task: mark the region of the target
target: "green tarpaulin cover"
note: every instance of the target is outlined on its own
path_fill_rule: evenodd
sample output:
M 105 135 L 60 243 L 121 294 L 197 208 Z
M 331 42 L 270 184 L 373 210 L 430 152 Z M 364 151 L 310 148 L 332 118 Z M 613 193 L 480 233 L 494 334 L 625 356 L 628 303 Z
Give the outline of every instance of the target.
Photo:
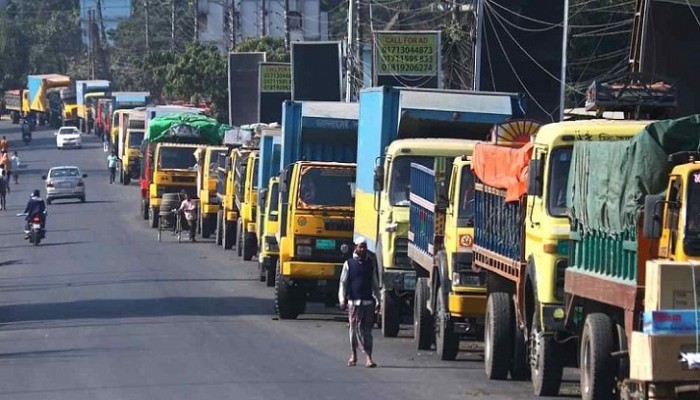
M 639 134 L 629 141 L 613 142 L 575 142 L 569 174 L 567 197 L 567 203 L 569 214 L 584 231 L 596 231 L 615 235 L 635 229 L 638 214 L 643 207 L 646 195 L 662 193 L 666 188 L 669 174 L 674 166 L 668 162 L 668 155 L 678 152 L 699 150 L 700 142 L 700 115 L 694 115 L 680 119 L 659 121 L 650 124 Z
M 221 144 L 226 131 L 232 129 L 232 127 L 220 123 L 214 119 L 201 115 L 183 113 L 179 113 L 155 118 L 148 123 L 148 129 L 145 140 L 151 142 L 158 142 L 175 140 L 180 139 L 191 142 L 195 139 L 200 138 L 202 144 L 215 145 Z

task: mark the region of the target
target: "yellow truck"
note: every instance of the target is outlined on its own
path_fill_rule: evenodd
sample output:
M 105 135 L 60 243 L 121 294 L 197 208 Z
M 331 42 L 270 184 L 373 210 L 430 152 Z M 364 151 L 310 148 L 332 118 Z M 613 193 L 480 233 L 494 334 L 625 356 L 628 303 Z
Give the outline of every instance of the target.
M 279 178 L 275 176 L 269 179 L 267 187 L 259 191 L 258 196 L 259 202 L 257 227 L 259 232 L 258 237 L 259 248 L 258 259 L 260 277 L 260 281 L 265 282 L 268 287 L 274 287 L 275 281 L 275 271 L 279 254 L 279 248 L 278 237 L 280 223 L 279 218 Z
M 277 264 L 275 280 L 275 309 L 280 319 L 294 319 L 305 311 L 307 301 L 320 301 L 327 305 L 336 304 L 340 274 L 344 261 L 351 256 L 354 248 L 352 231 L 354 207 L 354 192 L 356 164 L 327 162 L 297 161 L 287 166 L 280 176 L 280 206 L 279 259 Z
M 464 155 L 456 158 L 436 157 L 431 167 L 417 163 L 411 164 L 410 177 L 408 249 L 408 257 L 417 268 L 417 277 L 414 305 L 414 340 L 419 350 L 429 350 L 434 343 L 439 358 L 445 360 L 454 360 L 458 353 L 460 339 L 468 335 L 474 337 L 483 331 L 483 326 L 486 302 L 485 274 L 473 269 L 471 248 L 474 232 L 474 180 L 471 170 L 471 155 L 476 142 L 456 139 L 434 140 L 433 145 L 445 148 L 460 149 Z
M 216 220 L 220 207 L 219 200 L 216 195 L 217 191 L 218 175 L 218 153 L 224 152 L 228 149 L 224 146 L 208 146 L 199 148 L 195 155 L 198 164 L 197 191 L 199 199 L 199 230 L 202 238 L 209 238 L 211 234 L 216 232 Z
M 237 226 L 240 214 L 236 200 L 236 194 L 242 190 L 237 188 L 236 171 L 242 169 L 245 171 L 248 157 L 255 149 L 248 148 L 237 146 L 225 152 L 218 152 L 217 173 L 218 171 L 217 188 L 217 197 L 220 207 L 217 217 L 217 232 L 216 243 L 221 245 L 225 250 L 232 249 L 236 242 L 238 230 Z
M 259 153 L 257 149 L 249 152 L 246 156 L 237 157 L 234 167 L 235 193 L 235 201 L 236 207 L 239 211 L 239 217 L 237 221 L 237 231 L 236 235 L 237 239 L 237 254 L 246 261 L 250 261 L 258 252 L 256 229 L 257 195 L 257 180 L 259 157 Z
M 122 161 L 120 168 L 120 173 L 119 178 L 121 183 L 125 185 L 129 185 L 132 179 L 138 179 L 140 175 L 142 158 L 141 149 L 145 135 L 145 108 L 130 110 L 119 110 L 115 112 L 115 116 L 118 116 L 117 137 L 117 144 L 118 154 Z M 114 126 L 111 131 L 114 132 Z

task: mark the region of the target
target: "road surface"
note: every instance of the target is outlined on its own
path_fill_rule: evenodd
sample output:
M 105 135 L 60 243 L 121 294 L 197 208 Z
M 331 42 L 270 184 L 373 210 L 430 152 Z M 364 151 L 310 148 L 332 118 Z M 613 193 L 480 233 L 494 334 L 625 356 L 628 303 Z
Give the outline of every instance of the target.
M 348 368 L 347 329 L 340 311 L 309 306 L 311 312 L 294 321 L 278 321 L 273 314 L 273 291 L 258 281 L 256 263 L 239 261 L 234 251 L 224 251 L 209 241 L 179 244 L 166 235 L 162 243 L 157 243 L 156 232 L 138 217 L 138 186 L 108 185 L 106 157 L 97 138 L 85 136 L 83 150 L 57 150 L 52 132 L 39 129 L 29 147 L 21 143 L 18 126 L 0 121 L 0 135 L 7 135 L 12 150 L 18 150 L 23 165 L 19 185 L 12 185 L 7 210 L 0 215 L 0 399 L 106 399 L 290 399 L 532 399 L 530 383 L 486 381 L 478 342 L 465 344 L 457 362 L 440 362 L 433 352 L 416 352 L 408 325 L 397 339 L 384 339 L 375 331 L 375 358 L 380 367 L 372 370 L 359 366 Z M 32 189 L 43 188 L 42 174 L 55 165 L 78 165 L 87 175 L 87 204 L 60 200 L 48 207 L 47 238 L 39 247 L 30 246 L 22 237 L 23 220 L 14 215 L 22 211 Z M 576 383 L 566 383 L 562 392 L 579 397 Z

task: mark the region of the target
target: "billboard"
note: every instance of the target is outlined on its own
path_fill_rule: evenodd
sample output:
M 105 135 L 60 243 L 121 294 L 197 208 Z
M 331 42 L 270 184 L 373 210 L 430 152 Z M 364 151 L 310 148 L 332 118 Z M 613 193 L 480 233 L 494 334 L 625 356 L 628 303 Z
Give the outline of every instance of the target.
M 657 80 L 669 80 L 675 83 L 677 90 L 677 109 L 673 111 L 671 116 L 678 117 L 700 112 L 700 82 L 697 78 L 697 67 L 700 63 L 700 43 L 697 32 L 699 28 L 696 18 L 700 18 L 700 6 L 698 2 L 650 0 L 647 5 L 642 41 L 640 69 L 644 76 Z
M 233 126 L 239 126 L 259 122 L 258 107 L 258 86 L 259 64 L 265 61 L 265 53 L 259 52 L 252 52 L 248 53 L 229 53 L 228 62 L 229 116 L 229 124 Z
M 561 119 L 560 103 L 562 99 L 563 82 L 562 69 L 562 52 L 564 16 L 564 1 L 549 1 L 544 8 L 541 0 L 492 0 L 484 3 L 480 35 L 481 54 L 477 60 L 480 72 L 477 78 L 477 90 L 501 92 L 518 92 L 527 96 L 527 117 L 542 123 L 555 122 Z
M 292 100 L 299 101 L 342 101 L 342 58 L 341 41 L 331 42 L 292 42 L 291 47 L 292 93 Z
M 271 123 L 276 122 L 281 124 L 282 114 L 282 103 L 286 100 L 291 99 L 291 63 L 269 63 L 261 63 L 259 67 L 259 122 L 266 123 Z
M 373 35 L 373 54 L 374 86 L 394 86 L 407 87 L 442 88 L 441 69 L 441 56 L 440 33 L 436 31 L 376 31 Z

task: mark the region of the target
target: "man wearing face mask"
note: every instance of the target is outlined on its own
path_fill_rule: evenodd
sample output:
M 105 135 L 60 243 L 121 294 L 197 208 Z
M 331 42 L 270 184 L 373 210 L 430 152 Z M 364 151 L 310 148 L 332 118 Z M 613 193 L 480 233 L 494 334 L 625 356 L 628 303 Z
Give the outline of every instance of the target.
M 379 303 L 380 293 L 373 259 L 368 255 L 366 239 L 360 237 L 355 240 L 355 250 L 352 257 L 345 262 L 341 273 L 338 297 L 341 309 L 348 309 L 349 319 L 349 332 L 351 348 L 351 356 L 348 362 L 348 366 L 356 366 L 357 358 L 357 349 L 358 347 L 366 354 L 366 367 L 370 368 L 377 367 L 372 358 L 373 343 L 372 330 L 375 320 L 375 315 L 379 310 Z

